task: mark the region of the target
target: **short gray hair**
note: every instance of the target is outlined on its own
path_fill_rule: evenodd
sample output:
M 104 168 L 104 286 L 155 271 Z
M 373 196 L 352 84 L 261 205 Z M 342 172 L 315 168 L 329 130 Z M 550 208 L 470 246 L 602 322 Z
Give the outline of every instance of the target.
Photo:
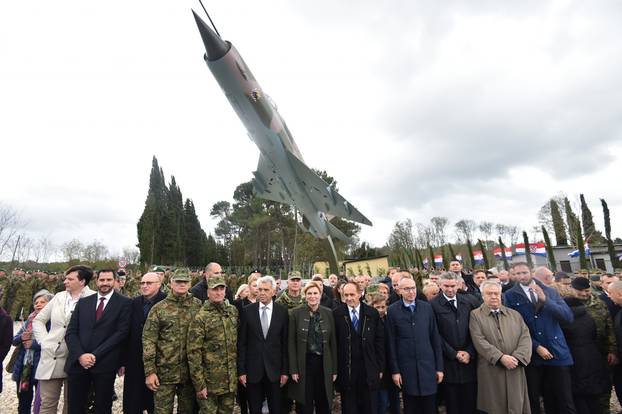
M 615 291 L 622 290 L 622 281 L 619 281 L 619 280 L 610 284 L 608 288 L 608 291 L 615 290 Z
M 451 280 L 458 281 L 458 277 L 454 273 L 450 272 L 444 272 L 440 275 L 439 280 L 440 281 L 447 280 Z
M 500 283 L 492 280 L 484 280 L 481 284 L 479 288 L 481 293 L 483 293 L 486 286 L 494 286 L 498 288 L 500 290 L 502 290 L 502 287 Z
M 34 302 L 40 297 L 44 297 L 47 301 L 48 302 L 55 296 L 47 290 L 46 289 L 42 289 L 40 290 L 34 294 L 33 298 L 33 302 Z
M 269 283 L 270 284 L 272 289 L 275 290 L 276 288 L 276 282 L 274 278 L 275 277 L 270 276 L 266 275 L 268 276 L 263 276 L 258 279 L 257 281 L 257 285 Z

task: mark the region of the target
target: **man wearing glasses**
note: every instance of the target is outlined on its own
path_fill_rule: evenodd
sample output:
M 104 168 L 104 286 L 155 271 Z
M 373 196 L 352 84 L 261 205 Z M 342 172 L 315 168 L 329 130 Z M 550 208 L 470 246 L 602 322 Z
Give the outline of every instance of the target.
M 220 264 L 212 262 L 206 266 L 204 274 L 204 279 L 202 280 L 191 288 L 190 291 L 194 297 L 199 299 L 203 304 L 208 298 L 207 291 L 208 287 L 207 282 L 210 277 L 218 276 L 222 276 L 224 279 L 225 273 L 222 269 Z M 233 304 L 233 295 L 231 290 L 227 285 L 225 292 L 225 298 L 230 302 L 228 303 Z
M 150 413 L 154 412 L 153 393 L 146 386 L 144 382 L 145 375 L 143 361 L 143 352 L 142 333 L 144 324 L 151 309 L 155 304 L 163 300 L 167 296 L 161 290 L 161 278 L 156 272 L 150 272 L 143 275 L 140 284 L 141 295 L 132 299 L 130 307 L 130 332 L 124 348 L 122 364 L 120 374 L 125 373 L 123 409 L 127 414 L 141 413 L 145 410 Z

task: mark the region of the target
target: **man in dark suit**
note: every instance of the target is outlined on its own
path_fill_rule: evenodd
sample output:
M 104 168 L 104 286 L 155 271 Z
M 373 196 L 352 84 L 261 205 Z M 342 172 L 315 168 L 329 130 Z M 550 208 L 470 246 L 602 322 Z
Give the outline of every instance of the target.
M 261 414 L 263 400 L 267 399 L 270 414 L 280 414 L 282 406 L 281 388 L 285 385 L 288 379 L 287 341 L 289 336 L 287 332 L 289 323 L 287 310 L 284 306 L 274 303 L 272 299 L 276 288 L 276 282 L 272 276 L 263 276 L 258 281 L 258 301 L 243 308 L 240 320 L 241 325 L 238 336 L 238 373 L 240 383 L 246 387 L 250 414 Z
M 377 405 L 377 393 L 385 366 L 384 325 L 380 323 L 380 318 L 377 310 L 361 301 L 361 290 L 359 285 L 353 282 L 349 282 L 343 286 L 343 298 L 346 302 L 333 311 L 337 342 L 337 355 L 338 369 L 336 387 L 341 394 L 342 414 L 372 414 Z
M 475 360 L 476 352 L 471 340 L 469 329 L 469 317 L 472 310 L 478 308 L 480 303 L 473 295 L 465 294 L 457 295 L 458 287 L 456 275 L 448 272 L 441 274 L 439 282 L 441 293 L 435 299 L 430 302 L 434 311 L 441 340 L 443 353 L 444 379 L 441 388 L 445 401 L 448 414 L 474 414 L 476 410 L 477 387 L 476 364 Z
M 65 371 L 68 375 L 69 414 L 84 414 L 90 388 L 94 385 L 96 413 L 111 413 L 115 376 L 121 365 L 120 357 L 122 344 L 128 333 L 130 299 L 113 291 L 116 273 L 112 268 L 98 271 L 96 282 L 98 290 L 97 294 L 82 298 L 76 305 L 66 332 L 65 338 L 68 349 L 68 355 L 65 366 Z
M 161 290 L 161 278 L 157 273 L 151 272 L 143 275 L 140 284 L 141 295 L 133 298 L 130 307 L 130 315 L 129 334 L 123 348 L 122 363 L 125 376 L 123 395 L 123 414 L 142 414 L 145 409 L 149 414 L 154 412 L 153 392 L 146 387 L 143 359 L 143 351 L 142 334 L 145 321 L 153 305 L 163 300 L 166 296 Z
M 545 411 L 549 413 L 559 412 L 569 414 L 577 413 L 573 402 L 572 393 L 570 368 L 574 362 L 560 325 L 562 323 L 572 323 L 574 319 L 573 313 L 556 290 L 546 285 L 533 274 L 528 264 L 524 262 L 512 263 L 512 270 L 517 279 L 517 284 L 505 293 L 505 304 L 508 308 L 513 309 L 520 313 L 530 332 L 532 343 L 533 352 L 531 360 L 525 371 L 526 375 L 531 411 L 536 414 L 540 409 L 540 396 L 543 396 Z M 546 269 L 536 269 L 536 274 L 547 275 Z
M 432 307 L 429 303 L 416 299 L 417 291 L 414 279 L 403 275 L 399 282 L 399 288 L 401 295 L 401 300 L 388 307 L 386 321 L 386 332 L 388 336 L 388 362 L 394 384 L 402 390 L 404 405 L 404 414 L 436 414 L 436 402 L 437 384 L 441 383 L 444 377 L 441 339 L 437 331 L 436 321 Z

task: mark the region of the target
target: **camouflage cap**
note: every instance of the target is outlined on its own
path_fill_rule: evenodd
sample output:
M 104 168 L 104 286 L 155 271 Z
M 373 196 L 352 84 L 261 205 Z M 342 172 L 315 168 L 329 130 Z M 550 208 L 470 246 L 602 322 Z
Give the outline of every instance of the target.
M 600 274 L 592 274 L 594 275 L 590 275 L 590 279 L 591 281 L 595 281 L 597 282 L 601 280 L 601 278 Z
M 166 270 L 163 266 L 155 265 L 157 266 L 152 266 L 154 267 L 150 270 L 153 272 L 159 273 L 163 273 L 167 271 Z
M 170 279 L 172 281 L 185 281 L 189 282 L 191 281 L 191 277 L 189 273 L 189 270 L 185 268 L 180 268 L 175 270 Z
M 226 287 L 226 283 L 224 278 L 221 276 L 213 276 L 208 279 L 207 284 L 209 289 L 211 289 L 215 288 L 219 286 L 223 286 Z
M 297 279 L 302 279 L 301 272 L 297 271 L 290 271 L 288 275 L 288 280 Z

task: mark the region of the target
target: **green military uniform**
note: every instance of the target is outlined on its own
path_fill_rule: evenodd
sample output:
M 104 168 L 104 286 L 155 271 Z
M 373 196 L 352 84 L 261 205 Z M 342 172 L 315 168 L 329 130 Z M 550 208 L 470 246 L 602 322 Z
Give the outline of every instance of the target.
M 617 354 L 617 349 L 614 329 L 612 319 L 609 311 L 605 303 L 593 294 L 585 303 L 587 313 L 591 316 L 595 323 L 596 327 L 596 335 L 598 347 L 601 354 L 606 358 L 608 354 Z M 603 413 L 609 413 L 609 403 L 611 396 L 611 390 L 600 399 L 600 403 Z
M 178 413 L 190 413 L 195 399 L 189 372 L 186 345 L 187 334 L 190 323 L 201 307 L 201 302 L 189 293 L 185 296 L 180 297 L 170 293 L 165 299 L 153 306 L 148 316 L 143 329 L 143 359 L 146 377 L 155 373 L 158 377 L 160 384 L 158 389 L 154 394 L 155 413 L 159 414 L 172 413 L 175 394 L 178 398 Z M 183 280 L 190 281 L 190 277 L 187 271 L 180 269 L 170 278 L 175 281 Z
M 275 302 L 287 307 L 288 311 L 301 305 L 306 303 L 306 302 L 302 294 L 302 288 L 299 295 L 295 297 L 290 295 L 288 290 L 284 290 L 278 297 Z M 288 274 L 288 281 L 295 279 L 301 280 L 301 274 L 297 271 L 293 271 Z
M 7 310 L 12 318 L 16 321 L 27 319 L 32 305 L 32 285 L 31 280 L 26 280 L 24 276 L 15 275 L 13 279 L 10 290 L 11 292 L 12 303 L 10 307 L 10 312 Z
M 234 406 L 234 398 L 237 385 L 237 347 L 238 313 L 236 307 L 225 302 L 217 304 L 213 303 L 207 300 L 192 322 L 188 334 L 187 343 L 188 361 L 194 389 L 197 393 L 205 389 L 207 390 L 207 399 L 198 399 L 201 414 L 232 414 Z M 220 276 L 213 276 L 208 281 L 208 288 L 212 289 L 219 286 L 225 286 L 224 278 Z
M 8 288 L 10 281 L 9 277 L 6 275 L 6 271 L 4 269 L 0 269 L 0 270 L 3 274 L 4 275 L 0 277 L 0 307 L 1 307 L 6 310 L 6 300 L 8 293 Z

